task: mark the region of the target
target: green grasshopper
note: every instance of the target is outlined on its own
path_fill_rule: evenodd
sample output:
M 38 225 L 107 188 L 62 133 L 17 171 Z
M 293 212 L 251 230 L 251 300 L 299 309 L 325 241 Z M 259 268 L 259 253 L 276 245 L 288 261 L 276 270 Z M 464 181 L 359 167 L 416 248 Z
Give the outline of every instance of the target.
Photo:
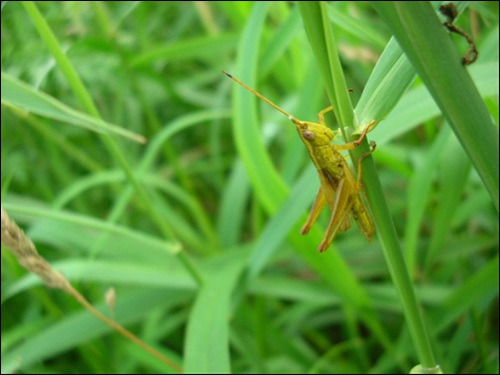
M 366 134 L 375 121 L 370 122 L 364 129 L 358 140 L 340 145 L 332 145 L 331 143 L 335 138 L 335 132 L 325 125 L 324 114 L 334 109 L 330 106 L 318 113 L 319 123 L 298 120 L 265 97 L 223 70 L 223 73 L 237 83 L 245 88 L 283 114 L 296 126 L 299 136 L 306 147 L 310 157 L 318 172 L 320 183 L 320 187 L 308 217 L 301 230 L 301 234 L 307 234 L 326 204 L 331 208 L 331 216 L 325 234 L 318 248 L 321 253 L 329 248 L 338 232 L 344 232 L 350 228 L 354 217 L 362 234 L 370 241 L 375 229 L 366 207 L 359 193 L 362 189 L 361 178 L 362 160 L 376 149 L 375 142 L 370 142 L 371 149 L 359 158 L 357 167 L 358 173 L 356 180 L 345 158 L 340 151 L 352 150 L 360 145 Z

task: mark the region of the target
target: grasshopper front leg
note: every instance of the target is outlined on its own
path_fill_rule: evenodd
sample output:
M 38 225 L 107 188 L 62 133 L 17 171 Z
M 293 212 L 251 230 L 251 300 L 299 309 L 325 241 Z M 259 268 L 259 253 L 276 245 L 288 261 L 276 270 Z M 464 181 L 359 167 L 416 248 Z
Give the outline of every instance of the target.
M 371 127 L 371 126 L 375 124 L 375 120 L 372 120 L 364 129 L 359 139 L 358 139 L 354 141 L 335 146 L 337 150 L 341 151 L 350 150 L 351 150 L 358 147 L 361 143 L 364 138 L 365 138 L 368 131 Z

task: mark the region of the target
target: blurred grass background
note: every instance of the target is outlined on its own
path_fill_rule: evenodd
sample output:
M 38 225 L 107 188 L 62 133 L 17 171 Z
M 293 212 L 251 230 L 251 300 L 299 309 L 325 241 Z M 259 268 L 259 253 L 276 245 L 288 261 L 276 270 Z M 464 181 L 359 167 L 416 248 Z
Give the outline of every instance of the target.
M 189 371 L 290 373 L 405 372 L 419 363 L 402 314 L 400 303 L 376 238 L 369 245 L 356 227 L 336 238 L 332 249 L 321 255 L 316 250 L 328 218 L 326 213 L 307 237 L 298 234 L 319 184 L 306 151 L 286 117 L 251 98 L 248 104 L 231 101 L 239 88 L 221 73 L 222 69 L 234 74 L 297 117 L 314 122 L 319 111 L 328 105 L 323 84 L 296 6 L 282 1 L 258 6 L 251 2 L 36 2 L 41 18 L 37 26 L 32 4 L 12 2 L 2 7 L 2 204 L 57 270 L 62 271 L 87 298 L 109 315 L 103 295 L 110 286 L 117 290 L 116 320 Z M 437 361 L 446 372 L 498 373 L 498 213 L 480 178 L 419 79 L 415 80 L 394 110 L 368 137 L 378 143 L 374 159 L 423 310 Z M 2 372 L 172 372 L 105 326 L 63 293 L 48 289 L 21 268 L 11 254 L 2 249 Z M 352 101 L 356 104 L 391 33 L 369 3 L 333 2 L 328 7 Z M 498 125 L 498 2 L 471 2 L 455 22 L 477 42 L 480 59 L 468 69 L 494 120 Z M 82 114 L 91 115 L 148 138 L 146 145 L 89 130 L 99 128 Z M 31 88 L 16 97 L 3 89 L 17 78 Z M 236 71 L 236 59 L 244 54 L 250 70 Z M 468 44 L 458 35 L 451 36 L 459 51 L 465 53 Z M 63 50 L 71 66 L 57 59 L 56 48 Z M 41 98 L 37 90 L 51 96 L 56 104 Z M 377 313 L 366 320 L 366 305 Z M 42 31 L 43 20 L 50 29 Z

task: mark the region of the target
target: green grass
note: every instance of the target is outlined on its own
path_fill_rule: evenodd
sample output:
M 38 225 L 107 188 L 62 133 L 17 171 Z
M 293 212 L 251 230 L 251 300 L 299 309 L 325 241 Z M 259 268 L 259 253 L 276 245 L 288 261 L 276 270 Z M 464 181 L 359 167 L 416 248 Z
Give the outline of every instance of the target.
M 110 315 L 103 296 L 110 286 L 117 290 L 115 320 L 189 372 L 278 373 L 409 372 L 414 366 L 438 363 L 445 372 L 498 373 L 498 2 L 456 3 L 461 13 L 455 23 L 471 34 L 479 49 L 479 61 L 463 69 L 459 60 L 469 46 L 460 35 L 449 35 L 428 4 L 335 2 L 306 4 L 233 2 L 208 3 L 10 2 L 2 7 L 2 206 L 34 242 L 39 252 L 99 309 Z M 8 250 L 2 247 L 2 372 L 141 373 L 174 372 L 102 323 L 62 291 L 46 288 L 36 276 L 27 273 Z M 222 75 L 225 69 L 300 119 L 314 121 L 319 111 L 334 102 L 337 112 L 326 119 L 333 129 L 341 121 L 350 134 L 375 118 L 377 126 L 367 137 L 377 142 L 377 150 L 363 166 L 363 179 L 368 203 L 378 229 L 370 244 L 354 225 L 323 254 L 316 252 L 329 217 L 325 212 L 307 236 L 298 234 L 319 186 L 316 172 L 290 121 Z

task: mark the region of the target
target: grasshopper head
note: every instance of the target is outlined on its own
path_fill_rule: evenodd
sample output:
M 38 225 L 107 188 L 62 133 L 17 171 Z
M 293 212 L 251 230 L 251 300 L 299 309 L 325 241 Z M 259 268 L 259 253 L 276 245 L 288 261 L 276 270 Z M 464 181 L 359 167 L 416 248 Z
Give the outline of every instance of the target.
M 330 144 L 334 137 L 334 132 L 329 128 L 323 125 L 315 123 L 302 121 L 300 124 L 296 124 L 297 129 L 302 140 L 314 146 L 321 146 Z

